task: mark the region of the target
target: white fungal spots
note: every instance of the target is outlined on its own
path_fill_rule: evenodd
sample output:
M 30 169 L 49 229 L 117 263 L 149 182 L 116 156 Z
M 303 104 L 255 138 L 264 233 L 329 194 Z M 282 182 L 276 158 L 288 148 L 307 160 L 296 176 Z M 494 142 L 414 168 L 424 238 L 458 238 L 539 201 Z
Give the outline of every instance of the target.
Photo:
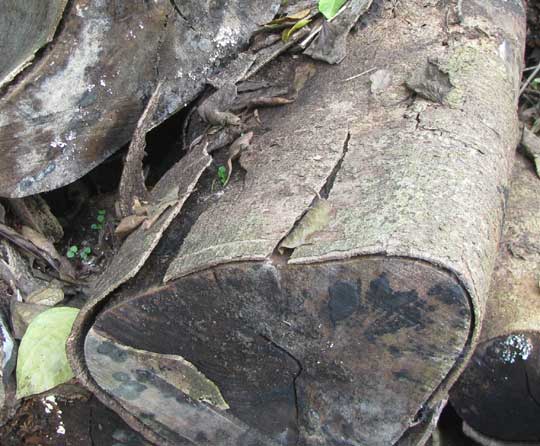
M 54 395 L 49 395 L 41 399 L 41 401 L 44 406 L 45 413 L 48 414 L 54 413 L 58 419 L 58 424 L 56 429 L 56 433 L 60 435 L 65 435 L 66 432 L 64 424 L 62 420 L 62 410 L 59 409 Z
M 76 5 L 76 15 L 80 17 L 84 17 L 84 10 L 85 12 L 88 8 L 88 6 L 82 7 L 80 6 L 82 5 Z
M 520 334 L 521 335 L 511 335 L 507 337 L 503 344 L 503 347 L 501 351 L 501 356 L 502 360 L 506 363 L 511 364 L 515 363 L 516 359 L 527 360 L 533 350 L 533 346 L 529 338 L 524 335 Z
M 54 139 L 50 144 L 51 147 L 56 148 L 64 148 L 67 144 L 60 139 Z
M 230 28 L 226 26 L 221 26 L 214 40 L 219 47 L 223 48 L 235 44 L 237 39 L 237 32 Z
M 45 408 L 45 413 L 49 414 L 55 409 L 56 405 L 57 405 L 56 400 L 54 395 L 50 395 L 41 399 L 41 401 Z
M 106 83 L 104 79 L 100 79 L 100 85 L 104 87 L 106 86 Z
M 0 322 L 0 328 L 2 339 L 4 353 L 2 367 L 4 369 L 5 377 L 7 374 L 7 367 L 9 362 L 12 358 L 14 348 L 14 344 L 13 339 L 10 334 L 5 328 L 4 324 Z

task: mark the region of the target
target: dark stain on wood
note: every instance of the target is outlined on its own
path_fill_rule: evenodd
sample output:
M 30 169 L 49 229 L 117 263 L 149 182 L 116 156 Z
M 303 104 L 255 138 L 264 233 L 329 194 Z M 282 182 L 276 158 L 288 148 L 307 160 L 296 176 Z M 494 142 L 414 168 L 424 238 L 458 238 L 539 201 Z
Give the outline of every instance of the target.
M 383 273 L 376 279 L 371 282 L 368 294 L 368 299 L 374 302 L 378 302 L 378 310 L 384 313 L 376 320 L 366 332 L 366 337 L 372 341 L 378 337 L 386 334 L 393 333 L 403 328 L 407 328 L 414 327 L 419 331 L 425 328 L 425 315 L 427 308 L 424 301 L 420 300 L 416 290 L 406 291 L 393 290 L 390 285 L 387 275 Z
M 329 292 L 330 298 L 328 305 L 331 320 L 334 324 L 351 316 L 358 308 L 361 288 L 359 284 L 352 282 L 339 281 L 329 286 Z
M 98 352 L 105 355 L 109 357 L 116 362 L 126 362 L 126 356 L 125 352 L 117 348 L 113 342 L 105 342 L 98 348 Z

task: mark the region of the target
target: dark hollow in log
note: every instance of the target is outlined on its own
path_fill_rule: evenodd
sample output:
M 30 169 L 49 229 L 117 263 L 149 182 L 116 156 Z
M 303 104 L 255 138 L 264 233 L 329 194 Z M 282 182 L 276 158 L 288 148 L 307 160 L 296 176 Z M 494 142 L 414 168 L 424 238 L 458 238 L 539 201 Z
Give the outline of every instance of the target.
M 141 361 L 130 377 L 121 375 L 117 381 L 101 376 L 100 371 L 114 359 L 107 345 L 114 344 L 163 355 L 179 355 L 191 363 L 218 387 L 230 409 L 227 413 L 279 444 L 333 445 L 348 444 L 393 445 L 409 426 L 411 414 L 418 413 L 438 382 L 442 381 L 461 353 L 469 335 L 471 310 L 467 295 L 454 277 L 426 263 L 408 259 L 374 256 L 311 265 L 291 266 L 270 262 L 245 262 L 227 265 L 187 276 L 170 284 L 124 298 L 115 299 L 101 312 L 86 339 L 85 353 L 90 371 L 99 385 L 132 411 L 141 412 L 151 405 L 145 392 L 157 382 L 160 373 Z M 209 444 L 235 444 L 239 437 L 217 440 L 221 423 L 212 431 L 207 420 L 202 416 L 199 422 L 184 430 L 186 436 L 197 445 L 196 436 L 209 438 Z M 171 420 L 171 413 L 155 410 L 149 425 L 162 434 L 166 428 L 181 432 L 183 420 Z M 178 398 L 182 393 L 170 385 L 166 390 Z
M 467 368 L 452 390 L 451 403 L 470 427 L 488 437 L 511 442 L 540 442 L 540 373 L 540 307 L 538 281 L 540 273 L 540 183 L 531 164 L 519 156 L 515 166 L 514 177 L 507 207 L 504 234 L 494 275 L 479 344 Z

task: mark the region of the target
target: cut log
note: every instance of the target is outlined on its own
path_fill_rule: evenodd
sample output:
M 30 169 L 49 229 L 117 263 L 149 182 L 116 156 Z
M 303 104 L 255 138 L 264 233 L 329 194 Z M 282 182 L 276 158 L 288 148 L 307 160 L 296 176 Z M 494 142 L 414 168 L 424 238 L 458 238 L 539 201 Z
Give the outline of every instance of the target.
M 225 71 L 224 62 L 231 59 L 248 41 L 253 31 L 273 18 L 279 6 L 279 0 L 239 1 L 220 0 L 214 2 L 159 0 L 130 2 L 129 7 L 120 2 L 98 2 L 87 0 L 75 0 L 68 3 L 58 33 L 47 47 L 14 83 L 8 84 L 0 94 L 0 197 L 21 197 L 53 189 L 75 181 L 93 168 L 129 141 L 149 96 L 159 82 L 163 83 L 161 100 L 152 119 L 153 127 L 184 107 L 202 91 L 210 77 L 221 77 Z M 20 15 L 26 18 L 22 23 L 32 22 L 48 2 L 34 1 L 15 2 L 3 0 L 2 10 L 10 9 L 0 20 L 0 35 L 9 35 L 7 51 L 20 44 L 29 34 L 22 25 L 19 32 L 10 34 L 14 19 Z M 59 0 L 49 3 L 57 5 L 55 11 L 61 15 L 63 5 Z M 47 30 L 50 26 L 43 19 L 37 29 Z M 2 41 L 0 55 L 6 56 Z M 20 8 L 32 9 L 22 14 Z
M 268 132 L 255 136 L 251 148 L 242 155 L 225 190 L 213 193 L 211 173 L 202 177 L 196 194 L 189 200 L 137 274 L 130 270 L 131 281 L 108 280 L 109 270 L 92 292 L 93 299 L 82 309 L 69 342 L 70 359 L 77 376 L 105 402 L 154 443 L 170 445 L 362 445 L 379 446 L 420 444 L 476 342 L 500 232 L 505 190 L 519 131 L 516 110 L 525 33 L 524 10 L 518 3 L 467 1 L 464 22 L 445 30 L 446 9 L 408 0 L 400 2 L 398 16 L 390 10 L 371 15 L 362 31 L 348 39 L 349 56 L 338 66 L 319 65 L 294 104 L 259 113 Z M 370 79 L 356 75 L 374 67 L 387 69 L 386 82 L 372 91 Z M 302 60 L 283 57 L 273 72 L 292 72 Z M 294 238 L 294 250 L 280 246 L 285 237 L 300 226 L 305 234 Z M 324 200 L 324 212 L 312 213 L 319 200 Z M 142 258 L 142 250 L 129 252 L 131 257 Z
M 494 275 L 479 343 L 469 365 L 451 392 L 451 403 L 470 427 L 484 435 L 495 440 L 513 442 L 540 442 L 540 370 L 538 366 L 540 355 L 538 347 L 540 343 L 540 181 L 536 176 L 532 165 L 520 156 L 517 160 L 506 213 L 504 234 Z

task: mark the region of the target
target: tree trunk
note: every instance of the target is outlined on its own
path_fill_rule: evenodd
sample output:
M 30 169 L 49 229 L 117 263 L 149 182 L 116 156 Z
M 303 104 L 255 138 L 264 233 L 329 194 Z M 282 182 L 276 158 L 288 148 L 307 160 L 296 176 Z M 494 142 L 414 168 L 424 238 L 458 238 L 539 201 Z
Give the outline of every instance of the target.
M 252 147 L 242 155 L 224 192 L 212 191 L 213 175 L 208 173 L 139 272 L 141 262 L 118 276 L 112 266 L 92 290 L 93 299 L 81 312 L 70 341 L 70 355 L 75 372 L 97 394 L 147 437 L 160 444 L 233 445 L 366 445 L 419 444 L 450 385 L 454 382 L 476 341 L 497 246 L 509 169 L 519 133 L 516 109 L 525 32 L 523 4 L 512 2 L 466 2 L 463 23 L 454 23 L 453 10 L 411 0 L 400 2 L 396 9 L 373 9 L 364 26 L 349 39 L 349 56 L 338 66 L 317 65 L 317 72 L 293 104 L 259 114 L 267 131 L 256 135 Z M 306 61 L 287 56 L 266 73 L 291 73 Z M 141 249 L 113 260 L 116 265 L 144 257 Z M 378 70 L 372 78 L 357 75 L 374 68 Z
M 540 276 L 540 182 L 529 162 L 518 156 L 506 212 L 504 234 L 495 271 L 480 340 L 470 363 L 451 392 L 451 403 L 469 426 L 488 437 L 511 442 L 540 442 L 540 385 L 539 352 L 536 347 L 540 342 L 540 310 L 538 281 Z

